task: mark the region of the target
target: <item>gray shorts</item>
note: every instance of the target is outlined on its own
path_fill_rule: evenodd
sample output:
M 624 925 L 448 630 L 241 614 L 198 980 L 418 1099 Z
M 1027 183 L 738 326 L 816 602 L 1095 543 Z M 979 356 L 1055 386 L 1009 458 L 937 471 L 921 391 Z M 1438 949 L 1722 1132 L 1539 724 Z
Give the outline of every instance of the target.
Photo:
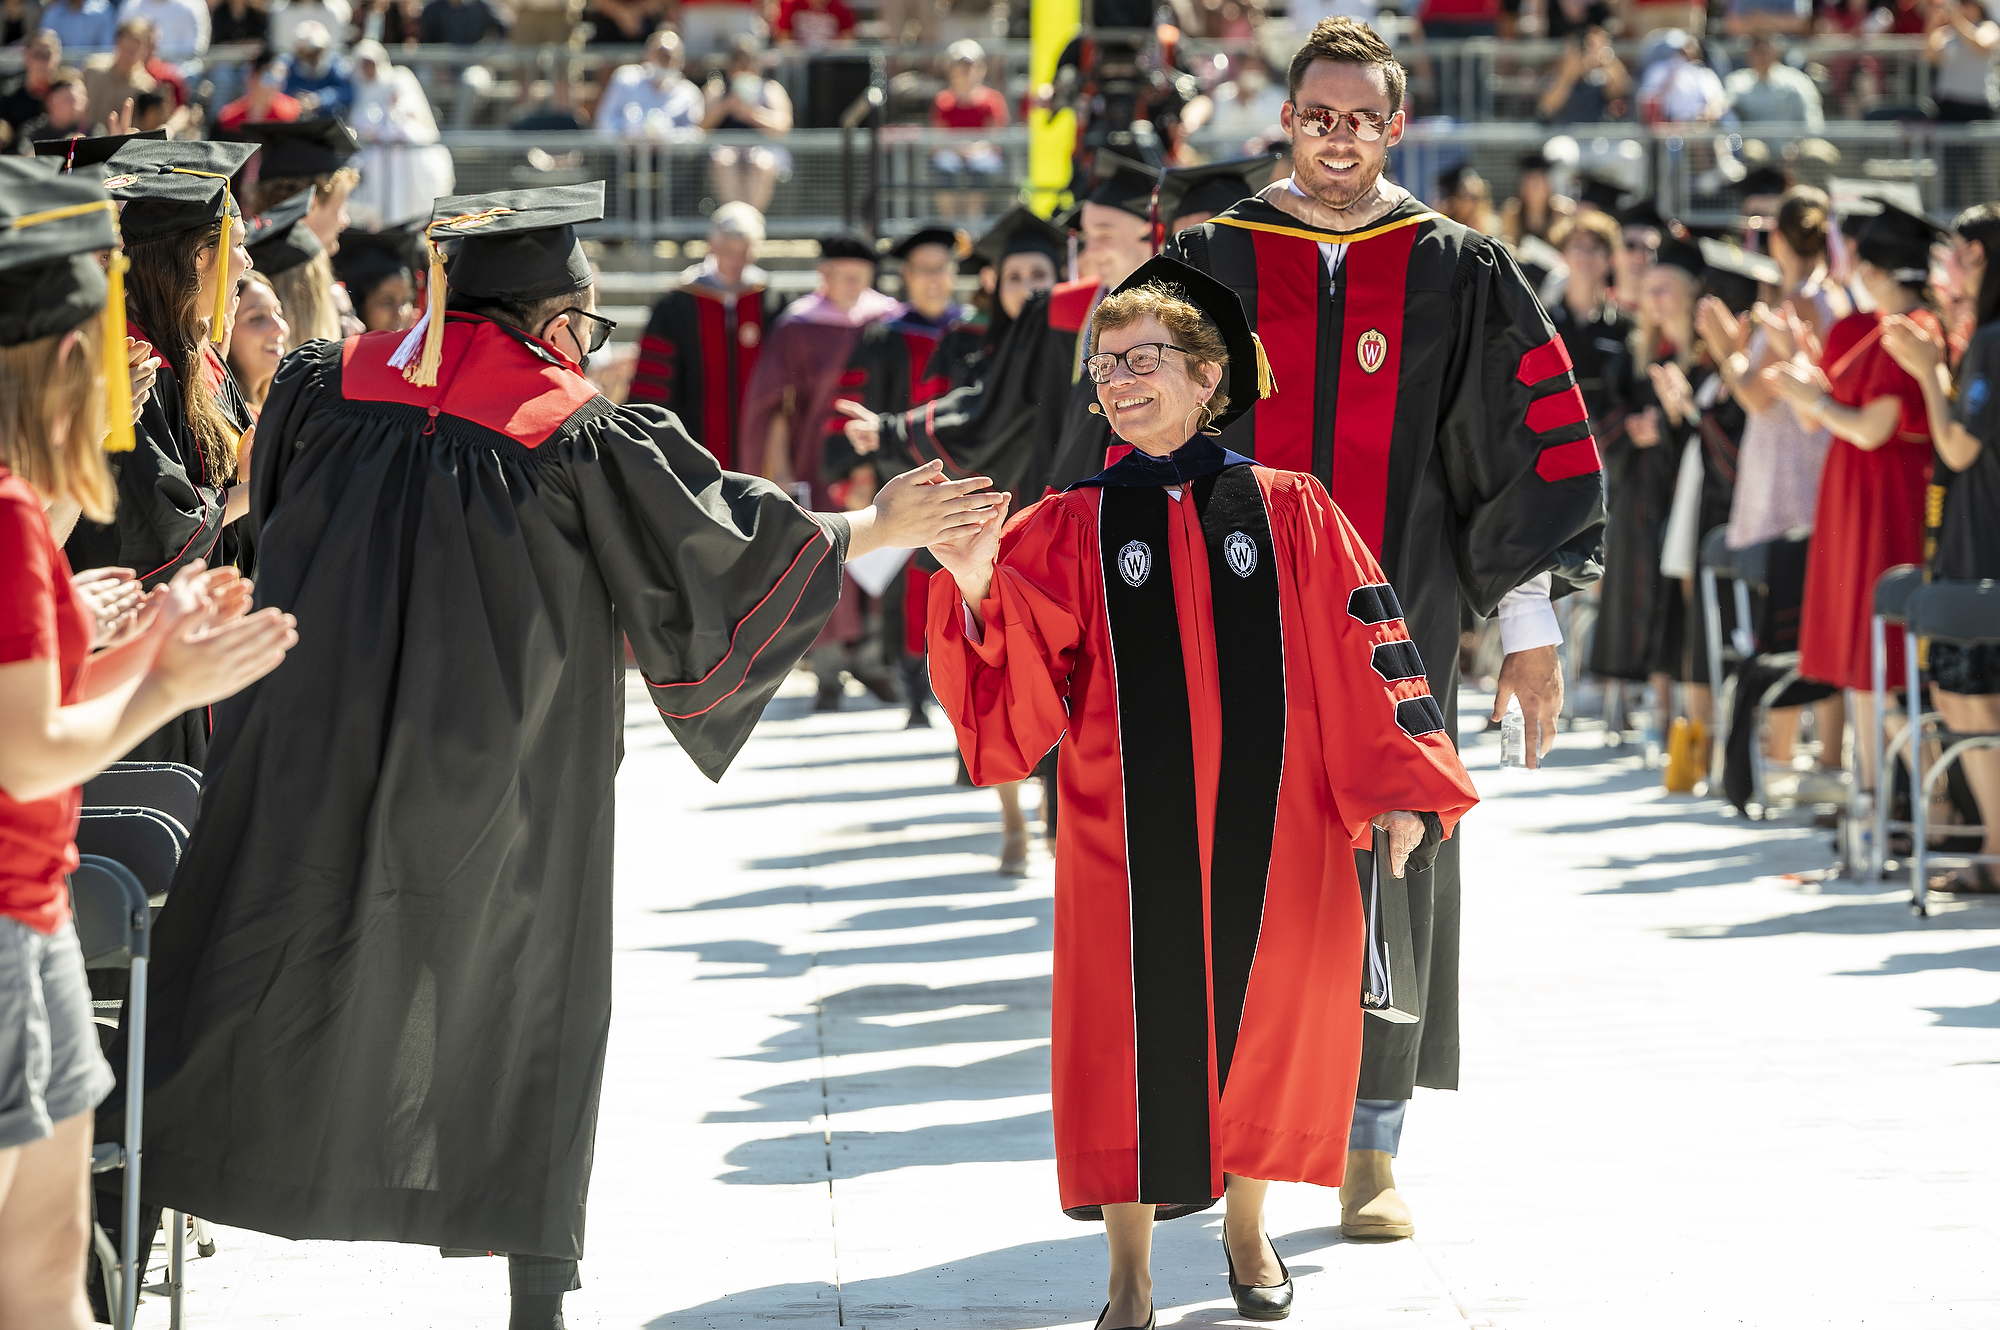
M 50 1136 L 56 1123 L 96 1107 L 114 1088 L 114 1073 L 100 1050 L 81 950 L 72 924 L 67 922 L 54 934 L 43 935 L 12 918 L 0 917 L 0 1149 L 23 1146 Z

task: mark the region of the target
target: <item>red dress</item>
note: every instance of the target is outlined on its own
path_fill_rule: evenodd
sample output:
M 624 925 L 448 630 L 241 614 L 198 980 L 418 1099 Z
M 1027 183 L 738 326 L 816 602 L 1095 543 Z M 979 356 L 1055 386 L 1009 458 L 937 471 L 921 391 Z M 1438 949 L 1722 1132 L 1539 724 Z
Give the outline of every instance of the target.
M 1835 436 L 1822 475 L 1809 556 L 1799 642 L 1802 672 L 1811 679 L 1848 688 L 1872 688 L 1870 633 L 1874 583 L 1892 565 L 1921 563 L 1924 499 L 1934 455 L 1921 388 L 1891 357 L 1879 342 L 1879 313 L 1855 313 L 1835 324 L 1826 337 L 1823 361 L 1834 402 L 1855 408 L 1887 396 L 1901 402 L 1901 419 L 1887 444 L 1867 451 Z M 1888 633 L 1887 684 L 1900 688 L 1903 679 L 1901 631 L 1892 625 Z M 1927 310 L 1909 315 L 1936 337 L 1939 324 Z
M 977 784 L 1024 778 L 1060 738 L 1052 1046 L 1054 1121 L 1061 1204 L 1074 1218 L 1094 1218 L 1104 1203 L 1150 1202 L 1164 1219 L 1204 1208 L 1223 1192 L 1223 1175 L 1340 1184 L 1361 1056 L 1362 909 L 1352 850 L 1370 844 L 1369 819 L 1391 808 L 1437 812 L 1448 830 L 1475 800 L 1388 583 L 1360 537 L 1312 476 L 1238 464 L 1188 484 L 1177 500 L 1160 486 L 1081 487 L 1044 499 L 1009 523 L 975 643 L 953 578 L 932 578 L 928 629 L 931 678 Z

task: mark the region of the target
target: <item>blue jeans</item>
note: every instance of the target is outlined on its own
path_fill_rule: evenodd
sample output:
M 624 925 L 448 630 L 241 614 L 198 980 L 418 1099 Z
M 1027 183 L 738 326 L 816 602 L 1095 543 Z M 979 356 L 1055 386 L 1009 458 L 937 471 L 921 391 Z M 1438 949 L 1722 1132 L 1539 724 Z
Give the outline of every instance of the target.
M 1361 1098 L 1356 1100 L 1349 1142 L 1349 1150 L 1379 1150 L 1393 1157 L 1397 1154 L 1409 1101 L 1405 1099 L 1371 1099 Z

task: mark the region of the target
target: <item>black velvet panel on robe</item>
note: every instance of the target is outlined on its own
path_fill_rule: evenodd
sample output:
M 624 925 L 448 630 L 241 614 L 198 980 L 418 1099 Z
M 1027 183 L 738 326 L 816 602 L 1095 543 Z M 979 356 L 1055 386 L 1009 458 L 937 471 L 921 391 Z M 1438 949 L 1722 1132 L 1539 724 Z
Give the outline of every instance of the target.
M 277 671 L 221 706 L 200 821 L 155 932 L 144 1189 L 148 1201 L 289 1238 L 384 1240 L 573 1258 L 584 1252 L 584 1211 L 610 1008 L 613 781 L 622 750 L 627 637 L 674 736 L 706 775 L 718 779 L 838 598 L 845 524 L 820 525 L 768 482 L 724 471 L 661 410 L 585 399 L 535 448 L 468 420 L 397 402 L 344 400 L 341 346 L 313 342 L 283 362 L 260 425 L 252 516 L 263 524 L 258 602 L 297 614 L 301 642 Z

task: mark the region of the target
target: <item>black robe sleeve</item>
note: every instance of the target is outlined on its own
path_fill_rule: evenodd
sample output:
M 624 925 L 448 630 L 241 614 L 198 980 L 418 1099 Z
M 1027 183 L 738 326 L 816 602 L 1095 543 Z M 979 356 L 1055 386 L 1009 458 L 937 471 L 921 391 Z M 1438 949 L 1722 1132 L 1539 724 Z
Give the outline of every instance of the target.
M 1553 595 L 1565 595 L 1601 577 L 1604 513 L 1602 476 L 1587 414 L 1563 345 L 1532 288 L 1502 245 L 1480 237 L 1462 249 L 1454 283 L 1455 337 L 1451 369 L 1442 380 L 1449 397 L 1440 411 L 1438 447 L 1459 519 L 1457 559 L 1462 591 L 1477 612 L 1490 615 L 1507 592 L 1545 571 L 1553 571 Z
M 665 294 L 654 308 L 640 340 L 636 368 L 627 401 L 662 405 L 684 420 L 701 420 L 702 366 L 694 297 L 676 289 Z
M 724 470 L 660 407 L 626 407 L 583 427 L 563 445 L 584 535 L 617 609 L 618 618 L 662 717 L 705 776 L 719 780 L 790 669 L 811 645 L 839 598 L 845 532 L 814 520 L 771 482 Z

